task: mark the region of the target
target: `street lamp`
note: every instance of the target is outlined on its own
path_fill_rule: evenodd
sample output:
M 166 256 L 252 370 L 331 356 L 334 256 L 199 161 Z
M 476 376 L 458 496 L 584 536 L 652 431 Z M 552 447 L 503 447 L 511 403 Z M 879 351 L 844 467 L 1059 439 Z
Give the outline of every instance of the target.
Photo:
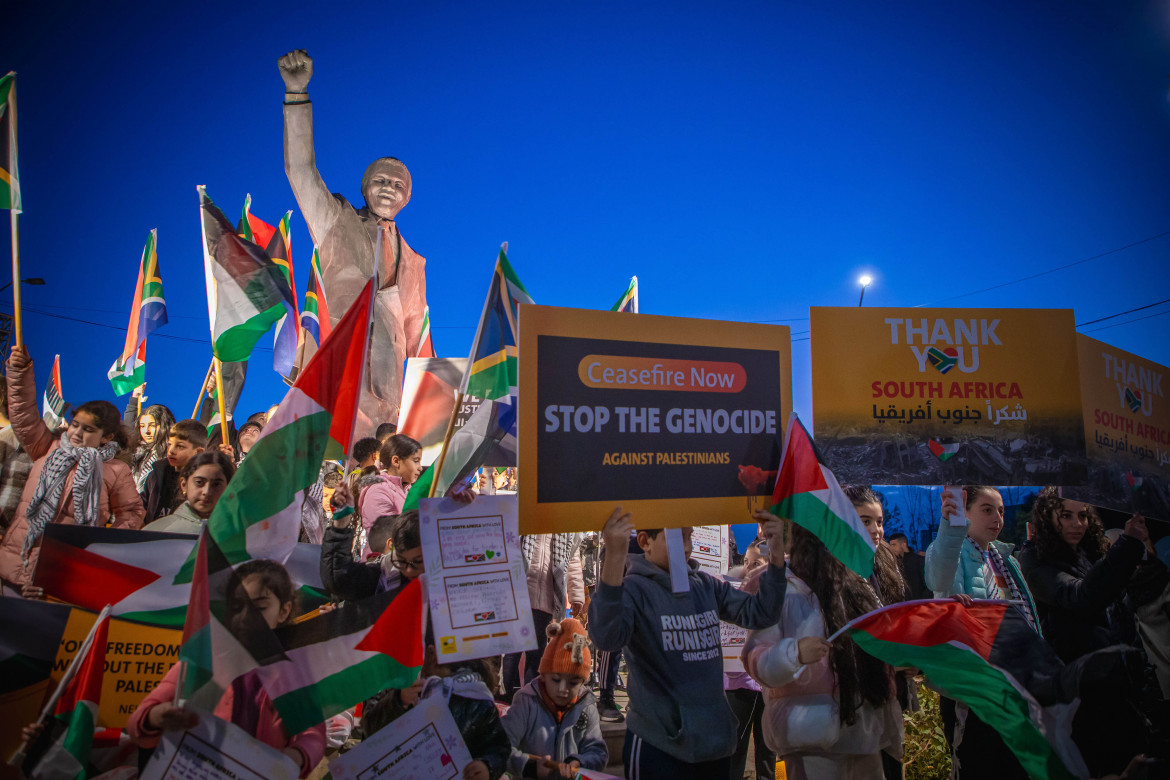
M 43 278 L 26 278 L 21 280 L 22 283 L 37 286 L 46 284 Z M 10 282 L 0 287 L 0 293 L 12 286 L 12 282 Z
M 861 286 L 861 290 L 858 307 L 860 307 L 864 299 L 865 288 L 870 285 L 873 280 L 871 276 L 866 273 L 859 278 L 858 282 Z

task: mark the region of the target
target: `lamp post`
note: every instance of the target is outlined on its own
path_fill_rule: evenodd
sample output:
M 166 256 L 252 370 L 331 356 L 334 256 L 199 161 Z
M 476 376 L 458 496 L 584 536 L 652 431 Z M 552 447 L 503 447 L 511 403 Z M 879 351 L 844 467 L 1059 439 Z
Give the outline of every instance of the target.
M 37 286 L 46 284 L 43 278 L 26 278 L 21 280 L 22 283 Z M 12 286 L 12 282 L 10 282 L 0 287 L 0 293 Z
M 873 280 L 871 276 L 867 274 L 860 276 L 858 281 L 861 287 L 861 290 L 858 307 L 862 306 L 866 287 L 871 284 Z

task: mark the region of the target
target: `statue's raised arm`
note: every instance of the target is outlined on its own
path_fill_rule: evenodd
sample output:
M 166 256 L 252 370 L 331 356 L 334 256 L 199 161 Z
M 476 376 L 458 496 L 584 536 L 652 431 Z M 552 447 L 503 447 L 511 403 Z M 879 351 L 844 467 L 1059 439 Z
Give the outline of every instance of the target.
M 410 200 L 412 184 L 409 171 L 397 157 L 381 157 L 369 165 L 360 182 L 365 205 L 357 209 L 341 195 L 331 193 L 317 170 L 314 147 L 312 106 L 306 89 L 313 73 L 313 62 L 305 50 L 299 48 L 279 57 L 277 65 L 285 86 L 284 107 L 284 143 L 286 175 L 320 256 L 324 291 L 334 325 L 346 311 L 373 274 L 378 242 L 382 243 L 369 366 L 359 409 L 359 436 L 368 435 L 379 422 L 397 422 L 401 392 L 401 366 L 407 357 L 417 356 L 426 304 L 425 259 L 412 250 L 400 234 L 394 219 Z

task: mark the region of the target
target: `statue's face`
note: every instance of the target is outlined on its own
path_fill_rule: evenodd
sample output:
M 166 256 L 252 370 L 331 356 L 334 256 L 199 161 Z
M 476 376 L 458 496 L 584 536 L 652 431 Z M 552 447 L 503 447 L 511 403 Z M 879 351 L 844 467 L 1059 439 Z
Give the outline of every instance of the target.
M 378 162 L 363 189 L 363 194 L 367 207 L 379 218 L 393 220 L 397 214 L 409 201 L 411 188 L 410 176 L 404 166 L 390 161 Z

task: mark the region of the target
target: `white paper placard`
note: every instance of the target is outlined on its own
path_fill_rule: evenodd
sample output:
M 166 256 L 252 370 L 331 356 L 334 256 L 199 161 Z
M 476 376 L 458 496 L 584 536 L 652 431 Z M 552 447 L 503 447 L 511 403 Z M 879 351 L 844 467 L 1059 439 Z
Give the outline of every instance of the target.
M 749 630 L 726 622 L 720 621 L 721 644 L 723 663 L 723 672 L 728 673 L 741 673 L 746 671 L 741 659 L 742 652 L 744 648 Z M 738 590 L 742 587 L 742 582 L 735 580 L 727 580 L 728 583 Z
M 198 725 L 186 731 L 165 732 L 140 776 L 141 780 L 275 780 L 296 780 L 301 770 L 290 757 L 252 737 L 239 727 L 201 711 Z
M 949 516 L 949 525 L 953 527 L 967 527 L 967 520 L 965 516 L 965 508 L 963 502 L 963 487 L 947 487 L 945 490 L 946 494 L 950 495 L 958 508 L 958 512 Z
M 422 700 L 414 707 L 388 725 L 362 741 L 359 745 L 330 762 L 330 772 L 334 780 L 373 780 L 384 777 L 395 780 L 454 780 L 461 777 L 465 767 L 473 760 L 444 699 L 439 695 Z
M 693 528 L 692 539 L 692 558 L 698 562 L 700 569 L 716 577 L 720 577 L 729 569 L 730 561 L 729 526 L 724 525 L 718 526 L 697 526 Z
M 448 498 L 420 500 L 420 533 L 428 582 L 428 598 L 438 662 L 443 663 L 533 649 L 537 647 L 518 532 L 517 501 L 516 495 L 478 496 L 472 504 L 463 504 Z

